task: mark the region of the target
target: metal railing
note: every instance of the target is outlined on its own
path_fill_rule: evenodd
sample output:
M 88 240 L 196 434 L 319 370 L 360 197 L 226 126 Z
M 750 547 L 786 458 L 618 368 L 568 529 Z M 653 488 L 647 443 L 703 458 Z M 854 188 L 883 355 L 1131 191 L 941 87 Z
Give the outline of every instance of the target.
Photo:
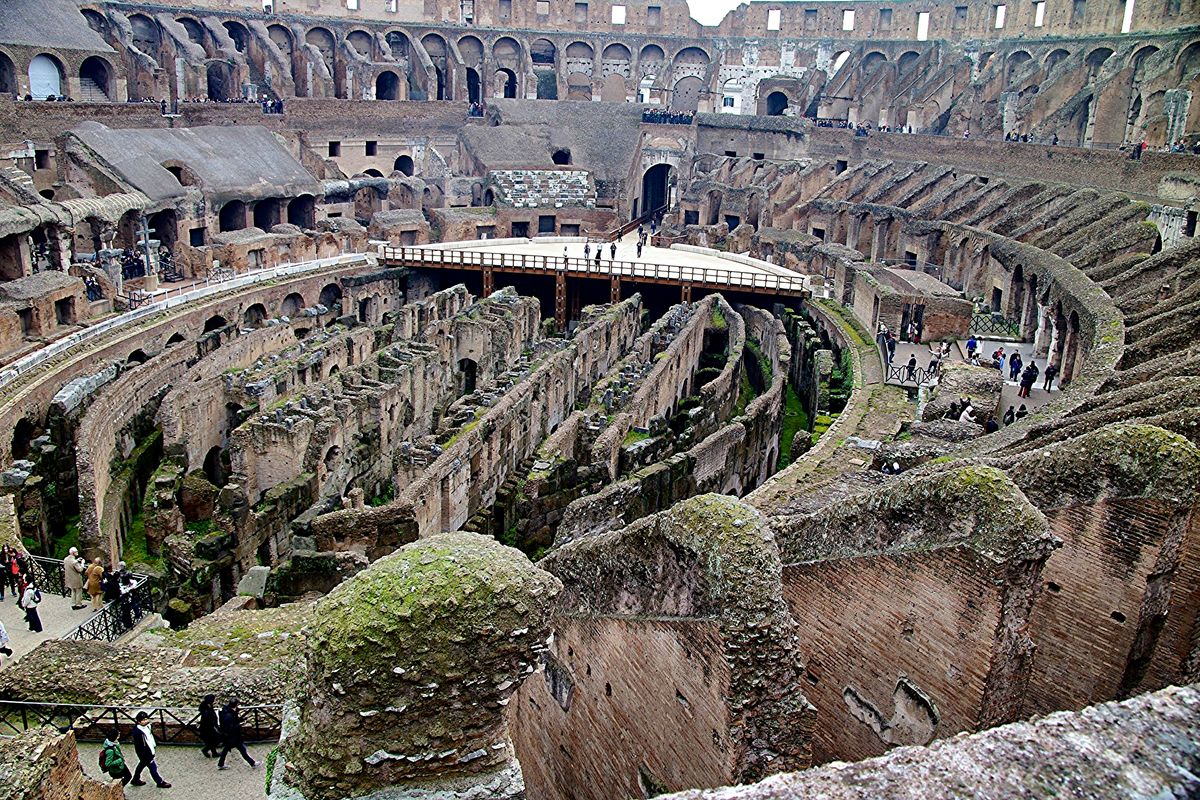
M 599 260 L 568 257 L 501 252 L 474 249 L 456 250 L 412 247 L 384 248 L 380 255 L 386 260 L 408 266 L 436 268 L 473 268 L 535 274 L 554 274 L 563 273 L 578 277 L 615 278 L 699 285 L 740 290 L 760 290 L 782 294 L 801 295 L 806 288 L 803 276 L 790 277 L 753 270 L 741 270 L 603 259 Z
M 605 241 L 612 241 L 621 239 L 627 233 L 638 228 L 641 225 L 647 222 L 660 213 L 664 212 L 669 207 L 665 204 L 657 208 L 625 223 L 614 230 L 606 234 Z
M 898 365 L 894 363 L 890 364 L 886 364 L 885 383 L 912 384 L 918 386 L 930 384 L 940 377 L 940 365 L 932 370 L 919 366 L 912 368 L 911 373 L 907 364 Z
M 200 717 L 198 707 L 151 707 L 10 701 L 0 701 L 0 736 L 14 736 L 30 729 L 48 725 L 64 733 L 71 729 L 79 741 L 102 742 L 115 727 L 126 736 L 136 724 L 136 715 L 142 712 L 149 713 L 152 731 L 158 743 L 193 744 L 202 742 L 199 729 Z M 279 741 L 283 710 L 283 705 L 243 705 L 239 708 L 244 740 L 250 743 Z
M 972 335 L 979 336 L 996 336 L 1005 338 L 1022 339 L 1019 321 L 1007 318 L 998 313 L 975 313 L 972 317 L 969 330 Z
M 94 640 L 110 642 L 114 641 L 137 625 L 145 616 L 153 611 L 155 606 L 153 588 L 150 578 L 146 575 L 133 573 L 134 582 L 116 598 L 105 603 L 100 610 L 59 638 L 66 640 Z M 29 556 L 29 565 L 40 588 L 46 593 L 68 597 L 70 593 L 66 587 L 63 561 L 39 556 Z

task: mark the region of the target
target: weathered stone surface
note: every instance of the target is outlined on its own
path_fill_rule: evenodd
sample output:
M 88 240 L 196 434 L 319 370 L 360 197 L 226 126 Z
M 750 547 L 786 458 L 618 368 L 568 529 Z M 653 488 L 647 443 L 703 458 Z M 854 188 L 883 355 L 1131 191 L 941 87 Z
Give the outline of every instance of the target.
M 116 781 L 97 781 L 85 775 L 81 766 L 73 731 L 62 734 L 51 728 L 39 728 L 10 737 L 0 738 L 0 800 L 124 800 L 125 795 L 120 783 Z
M 1095 800 L 1141 800 L 1196 797 L 1200 792 L 1196 765 L 1200 757 L 1200 691 L 1196 686 L 1174 687 L 1128 700 L 1097 705 L 1077 713 L 1065 712 L 937 742 L 927 748 L 904 747 L 881 757 L 851 764 L 837 763 L 799 773 L 777 775 L 756 785 L 664 795 L 664 800 L 795 800 L 812 797 L 827 800 L 956 800 L 962 798 L 1086 797 Z

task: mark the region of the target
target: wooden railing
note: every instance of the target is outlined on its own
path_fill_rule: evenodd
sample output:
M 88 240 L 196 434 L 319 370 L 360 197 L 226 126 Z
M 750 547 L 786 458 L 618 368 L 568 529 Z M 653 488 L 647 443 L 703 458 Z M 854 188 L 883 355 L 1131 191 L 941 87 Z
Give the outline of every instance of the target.
M 472 249 L 457 250 L 413 247 L 381 248 L 381 258 L 392 265 L 421 268 L 461 268 L 532 274 L 583 277 L 628 279 L 632 281 L 684 284 L 722 289 L 761 291 L 784 295 L 799 296 L 806 290 L 804 276 L 798 274 L 794 277 L 747 269 L 729 269 L 606 259 L 602 256 L 600 260 Z

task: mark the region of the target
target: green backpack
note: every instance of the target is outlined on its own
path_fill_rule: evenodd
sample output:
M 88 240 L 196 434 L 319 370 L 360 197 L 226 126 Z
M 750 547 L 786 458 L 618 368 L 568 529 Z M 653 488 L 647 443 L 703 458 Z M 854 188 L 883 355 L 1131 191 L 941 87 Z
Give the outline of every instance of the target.
M 118 746 L 114 746 L 103 748 L 101 753 L 102 769 L 113 777 L 122 777 L 125 770 L 125 762 Z

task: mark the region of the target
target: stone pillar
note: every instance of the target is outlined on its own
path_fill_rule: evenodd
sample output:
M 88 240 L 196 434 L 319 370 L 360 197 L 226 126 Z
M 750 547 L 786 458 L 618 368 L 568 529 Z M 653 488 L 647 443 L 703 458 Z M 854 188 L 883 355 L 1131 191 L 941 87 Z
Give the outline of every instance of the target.
M 523 679 L 532 672 L 548 637 L 550 613 L 562 583 L 533 565 L 523 554 L 488 537 L 462 532 L 436 535 L 411 543 L 336 588 L 318 604 L 316 620 L 306 640 L 308 672 L 299 721 L 283 742 L 284 772 L 272 795 L 294 797 L 297 790 L 308 800 L 409 797 L 502 799 L 524 797 L 524 783 L 508 732 L 504 706 Z

